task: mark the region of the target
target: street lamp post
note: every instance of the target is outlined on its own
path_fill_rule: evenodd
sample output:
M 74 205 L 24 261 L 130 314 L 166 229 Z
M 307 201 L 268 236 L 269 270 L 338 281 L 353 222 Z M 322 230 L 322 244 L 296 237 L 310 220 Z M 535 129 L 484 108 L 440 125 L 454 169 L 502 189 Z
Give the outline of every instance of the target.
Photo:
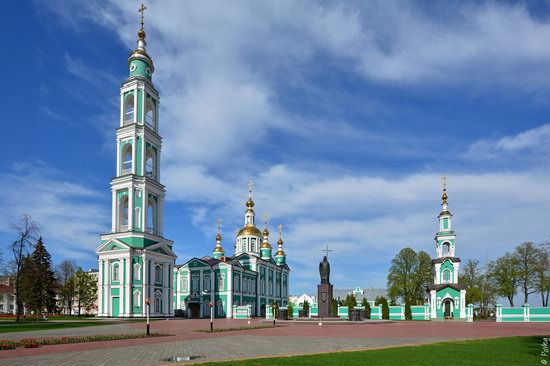
M 213 332 L 213 328 L 214 314 L 214 304 L 213 302 L 209 302 L 210 312 L 210 331 Z
M 151 300 L 150 298 L 146 298 L 145 300 L 146 308 L 146 335 L 149 336 L 150 334 L 150 324 L 149 317 Z
M 277 326 L 276 325 L 276 318 L 277 304 L 275 303 L 272 304 L 273 314 L 273 327 Z

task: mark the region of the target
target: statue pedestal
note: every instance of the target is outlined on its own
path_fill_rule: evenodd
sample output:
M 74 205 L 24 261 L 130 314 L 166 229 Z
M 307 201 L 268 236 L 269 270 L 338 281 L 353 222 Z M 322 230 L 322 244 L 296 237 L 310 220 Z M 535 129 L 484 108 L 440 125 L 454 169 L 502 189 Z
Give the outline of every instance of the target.
M 331 309 L 333 296 L 333 285 L 329 284 L 319 284 L 318 287 L 317 299 L 318 305 L 318 317 L 331 317 L 332 313 Z

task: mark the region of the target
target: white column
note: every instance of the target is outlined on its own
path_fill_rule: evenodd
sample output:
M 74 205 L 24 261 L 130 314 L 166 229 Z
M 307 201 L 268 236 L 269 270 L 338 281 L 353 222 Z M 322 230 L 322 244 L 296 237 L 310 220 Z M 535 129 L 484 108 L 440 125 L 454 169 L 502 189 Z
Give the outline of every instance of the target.
M 436 318 L 436 309 L 437 305 L 436 298 L 436 294 L 435 290 L 431 290 L 430 293 L 430 298 L 431 318 L 434 319 Z
M 169 267 L 167 263 L 163 263 L 163 299 L 164 297 L 162 313 L 164 315 L 168 314 L 169 310 L 169 305 L 168 301 L 172 301 L 168 298 L 169 292 L 168 285 L 169 281 L 168 277 Z
M 115 232 L 116 230 L 117 218 L 117 203 L 116 190 L 113 190 L 112 195 L 112 232 Z
M 229 267 L 226 274 L 227 284 L 227 302 L 226 307 L 227 309 L 226 318 L 232 318 L 233 316 L 233 274 L 232 267 Z
M 131 287 L 132 279 L 132 250 L 129 251 L 126 270 L 126 286 L 125 290 L 126 302 L 125 301 L 126 308 L 126 312 L 127 316 L 130 316 L 133 312 L 133 307 L 131 303 L 133 302 L 133 297 L 131 292 L 132 286 Z
M 147 286 L 149 282 L 148 271 L 147 258 L 145 254 L 145 250 L 144 249 L 142 256 L 142 294 L 141 298 L 142 306 L 142 316 L 145 316 L 146 308 L 145 299 L 148 297 L 147 292 Z
M 120 176 L 121 171 L 121 162 L 120 145 L 120 141 L 117 137 L 116 142 L 116 154 L 117 158 L 116 160 L 117 164 L 116 169 L 116 176 Z
M 133 122 L 136 123 L 137 123 L 138 105 L 139 105 L 138 94 L 138 90 L 137 83 L 134 87 L 134 109 Z
M 133 203 L 134 201 L 134 190 L 132 182 L 130 186 L 128 189 L 128 230 L 132 231 L 134 226 L 134 207 Z
M 453 279 L 453 283 L 458 283 L 458 267 L 456 264 L 454 267 Z
M 105 311 L 104 312 L 106 316 L 111 316 L 112 312 L 111 311 L 111 285 L 110 287 L 111 281 L 111 263 L 109 260 L 105 261 L 106 274 L 105 279 L 106 284 L 105 293 L 106 297 L 105 306 Z
M 466 292 L 465 290 L 461 290 L 460 293 L 460 319 L 465 318 L 465 296 Z
M 158 206 L 157 229 L 157 235 L 159 236 L 163 236 L 163 226 L 164 206 L 164 194 L 159 196 Z
M 124 122 L 124 95 L 123 91 L 121 91 L 120 96 L 120 124 L 119 122 L 120 127 L 122 127 Z
M 103 268 L 103 260 L 98 260 L 99 269 L 98 278 L 99 278 L 98 285 L 98 316 L 103 316 L 104 311 L 103 306 L 103 291 L 104 287 Z

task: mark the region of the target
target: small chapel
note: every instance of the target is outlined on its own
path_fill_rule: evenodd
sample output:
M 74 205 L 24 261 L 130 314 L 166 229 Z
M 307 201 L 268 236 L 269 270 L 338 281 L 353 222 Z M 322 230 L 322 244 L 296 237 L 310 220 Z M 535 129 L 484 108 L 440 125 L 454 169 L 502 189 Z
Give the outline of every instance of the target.
M 455 243 L 456 235 L 452 227 L 452 215 L 448 208 L 448 197 L 446 184 L 447 178 L 443 176 L 442 209 L 438 217 L 439 223 L 439 229 L 435 236 L 436 246 L 436 258 L 431 261 L 434 267 L 434 283 L 427 288 L 430 307 L 430 315 L 431 319 L 466 319 L 466 306 L 465 302 L 466 294 L 466 287 L 458 283 L 459 275 L 460 258 L 455 256 Z

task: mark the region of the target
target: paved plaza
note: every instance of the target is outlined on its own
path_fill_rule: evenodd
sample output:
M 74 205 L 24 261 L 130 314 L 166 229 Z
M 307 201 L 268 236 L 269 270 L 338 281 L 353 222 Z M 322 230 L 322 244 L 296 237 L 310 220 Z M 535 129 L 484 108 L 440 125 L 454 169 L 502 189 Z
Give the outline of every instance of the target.
M 0 366 L 47 365 L 129 365 L 141 366 L 169 364 L 160 360 L 176 356 L 193 356 L 198 357 L 192 363 L 221 360 L 230 360 L 255 357 L 283 356 L 346 350 L 357 350 L 406 345 L 434 343 L 443 340 L 484 338 L 508 336 L 550 334 L 548 323 L 442 322 L 420 322 L 404 321 L 387 324 L 335 325 L 299 324 L 291 323 L 275 328 L 224 332 L 209 334 L 197 331 L 209 327 L 209 320 L 162 320 L 152 322 L 152 331 L 172 334 L 166 337 L 47 346 L 34 349 L 21 349 L 0 351 Z M 117 324 L 95 327 L 2 334 L 1 339 L 39 338 L 56 336 L 129 333 L 144 331 L 144 323 L 121 322 Z M 216 320 L 215 325 L 220 328 L 246 326 L 247 320 Z M 260 320 L 253 319 L 251 325 L 262 324 Z

